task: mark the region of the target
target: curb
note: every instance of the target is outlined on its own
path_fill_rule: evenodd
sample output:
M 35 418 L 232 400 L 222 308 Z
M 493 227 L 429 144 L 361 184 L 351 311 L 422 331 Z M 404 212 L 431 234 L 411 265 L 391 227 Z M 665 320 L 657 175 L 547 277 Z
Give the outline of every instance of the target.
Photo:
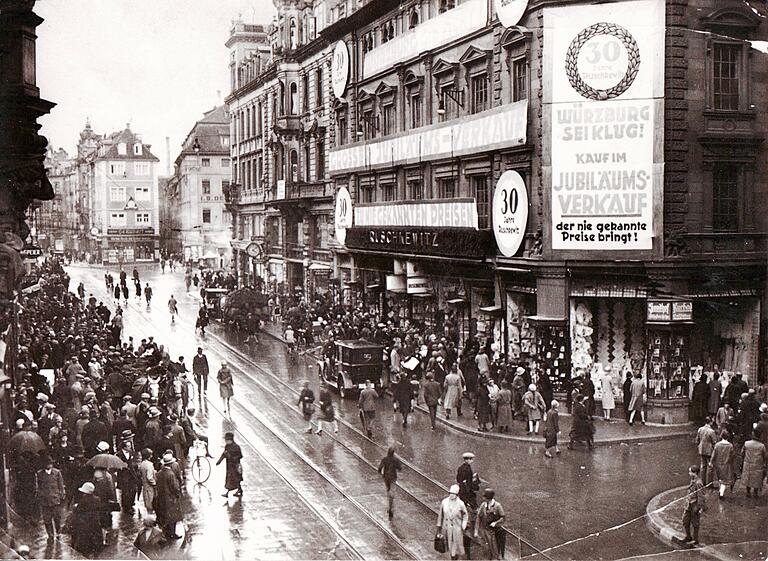
M 599 438 L 594 441 L 594 446 L 606 446 L 624 443 L 636 443 L 661 441 L 693 436 L 692 430 L 682 430 L 682 426 L 690 428 L 691 424 L 684 425 L 665 425 L 681 427 L 681 429 L 667 434 L 662 434 L 645 436 L 641 435 L 622 437 Z M 489 432 L 479 432 L 474 429 L 438 416 L 437 421 L 451 429 L 478 437 L 543 445 L 544 441 L 543 437 L 504 434 Z M 283 338 L 265 328 L 260 331 L 276 340 L 284 343 Z M 423 405 L 416 405 L 414 410 L 426 415 L 430 414 Z M 305 355 L 317 359 L 313 352 L 305 351 Z M 560 413 L 564 416 L 571 416 L 566 413 Z M 647 426 L 662 426 L 662 425 L 649 425 Z

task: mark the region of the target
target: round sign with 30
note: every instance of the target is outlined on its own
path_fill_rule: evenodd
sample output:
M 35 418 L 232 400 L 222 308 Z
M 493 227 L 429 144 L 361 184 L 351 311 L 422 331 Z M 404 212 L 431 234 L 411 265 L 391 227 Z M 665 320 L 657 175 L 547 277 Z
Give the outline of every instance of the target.
M 494 236 L 499 249 L 504 256 L 511 257 L 517 253 L 523 241 L 527 224 L 528 208 L 528 196 L 525 184 L 519 173 L 509 169 L 500 177 L 495 190 L 493 200 L 493 211 L 492 215 Z

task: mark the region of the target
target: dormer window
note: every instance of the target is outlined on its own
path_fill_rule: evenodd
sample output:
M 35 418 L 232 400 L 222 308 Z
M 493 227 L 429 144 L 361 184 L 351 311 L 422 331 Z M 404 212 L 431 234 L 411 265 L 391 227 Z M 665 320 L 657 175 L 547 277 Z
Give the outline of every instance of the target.
M 127 155 L 127 146 L 126 144 L 121 142 L 122 143 L 118 143 L 117 148 L 119 156 L 120 155 Z

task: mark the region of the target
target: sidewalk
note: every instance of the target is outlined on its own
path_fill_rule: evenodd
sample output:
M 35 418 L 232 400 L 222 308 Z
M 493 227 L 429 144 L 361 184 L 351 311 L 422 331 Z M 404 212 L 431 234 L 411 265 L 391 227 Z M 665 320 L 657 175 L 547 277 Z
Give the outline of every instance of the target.
M 765 493 L 759 499 L 747 498 L 744 486 L 737 483 L 735 494 L 727 493 L 725 500 L 720 500 L 714 491 L 707 491 L 707 511 L 702 514 L 699 540 L 706 545 L 696 550 L 706 557 L 723 560 L 731 560 L 764 559 L 768 558 L 768 542 L 764 541 L 768 536 L 768 497 Z M 646 510 L 646 524 L 659 540 L 670 546 L 683 549 L 692 549 L 689 545 L 684 543 L 685 534 L 682 528 L 682 520 L 685 504 L 685 500 L 678 500 L 686 495 L 687 487 L 679 487 L 662 493 L 653 498 L 649 503 Z
M 679 438 L 694 438 L 696 430 L 693 425 L 664 425 L 648 424 L 644 426 L 637 422 L 632 427 L 621 418 L 608 423 L 595 416 L 595 437 L 594 441 L 596 446 L 626 443 L 637 443 Z M 473 418 L 473 407 L 465 398 L 463 408 L 463 416 L 446 420 L 442 408 L 438 409 L 437 421 L 456 430 L 480 437 L 543 444 L 543 423 L 541 423 L 539 435 L 528 435 L 526 423 L 522 421 L 514 421 L 510 433 L 500 434 L 496 432 L 479 432 L 477 423 Z M 565 404 L 561 404 L 560 423 L 561 434 L 558 441 L 562 447 L 568 442 L 571 425 L 571 415 L 565 412 Z M 271 322 L 266 322 L 263 329 L 264 333 L 278 340 L 283 341 L 280 328 Z M 418 404 L 415 409 L 424 414 L 428 414 L 427 408 Z M 311 356 L 316 356 L 308 351 Z

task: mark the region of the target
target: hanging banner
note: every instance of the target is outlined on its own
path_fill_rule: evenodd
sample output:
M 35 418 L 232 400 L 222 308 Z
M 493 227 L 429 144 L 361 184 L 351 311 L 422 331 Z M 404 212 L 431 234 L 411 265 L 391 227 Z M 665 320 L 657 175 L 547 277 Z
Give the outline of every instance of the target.
M 347 229 L 352 226 L 353 212 L 351 196 L 347 188 L 343 186 L 338 189 L 336 200 L 335 212 L 334 216 L 335 232 L 337 240 L 341 245 L 345 245 Z
M 545 70 L 549 75 L 549 87 L 544 101 L 551 109 L 551 237 L 553 249 L 583 251 L 626 250 L 652 250 L 655 229 L 654 212 L 660 202 L 663 179 L 663 152 L 659 147 L 663 141 L 664 2 L 660 0 L 636 0 L 595 5 L 564 6 L 545 10 Z
M 497 16 L 504 27 L 512 27 L 517 25 L 522 17 L 528 5 L 528 0 L 494 0 L 494 5 Z
M 497 183 L 494 193 L 492 209 L 493 227 L 494 236 L 498 247 L 502 254 L 507 257 L 512 257 L 517 253 L 524 238 L 528 214 L 528 197 L 526 187 L 522 178 L 519 173 L 513 170 L 508 170 L 502 174 Z

